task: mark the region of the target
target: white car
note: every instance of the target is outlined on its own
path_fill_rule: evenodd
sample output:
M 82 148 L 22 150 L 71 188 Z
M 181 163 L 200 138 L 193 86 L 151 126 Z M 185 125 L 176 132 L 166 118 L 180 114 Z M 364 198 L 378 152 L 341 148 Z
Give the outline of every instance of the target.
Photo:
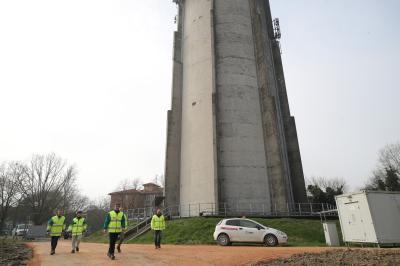
M 24 236 L 28 231 L 31 226 L 32 225 L 26 224 L 18 224 L 15 229 L 15 235 L 18 236 Z
M 287 235 L 285 233 L 275 229 L 267 227 L 249 219 L 237 218 L 230 219 L 224 219 L 219 222 L 216 226 L 213 236 L 220 246 L 227 246 L 233 243 L 241 242 L 254 243 L 262 243 L 267 246 L 275 246 L 279 244 L 283 244 L 287 243 L 288 239 Z

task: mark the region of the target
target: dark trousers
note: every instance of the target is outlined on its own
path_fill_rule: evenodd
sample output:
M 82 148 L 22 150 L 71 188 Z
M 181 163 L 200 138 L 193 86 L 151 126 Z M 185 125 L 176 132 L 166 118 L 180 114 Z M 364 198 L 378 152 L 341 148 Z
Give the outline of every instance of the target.
M 51 236 L 51 250 L 55 250 L 57 246 L 58 240 L 60 236 Z
M 109 249 L 108 253 L 113 254 L 114 254 L 115 250 L 115 245 L 118 239 L 119 233 L 109 233 Z
M 125 235 L 123 231 L 119 236 L 118 243 L 117 247 L 118 246 L 120 248 L 124 240 L 124 237 Z
M 160 247 L 161 242 L 162 232 L 161 230 L 155 230 L 154 233 L 154 242 L 156 247 Z

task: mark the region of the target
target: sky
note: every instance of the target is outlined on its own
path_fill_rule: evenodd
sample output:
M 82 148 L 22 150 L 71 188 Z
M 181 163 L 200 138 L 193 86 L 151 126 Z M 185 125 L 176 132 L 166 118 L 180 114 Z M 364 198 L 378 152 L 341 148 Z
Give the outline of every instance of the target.
M 12 160 L 28 160 L 32 154 L 43 154 L 54 152 L 78 168 L 78 186 L 84 194 L 92 198 L 99 198 L 114 190 L 120 181 L 127 178 L 140 178 L 145 182 L 164 172 L 167 111 L 170 107 L 172 71 L 172 41 L 176 6 L 169 0 L 107 0 L 28 0 L 0 1 L 0 162 Z M 400 73 L 400 19 L 400 1 L 394 0 L 285 0 L 271 0 L 272 14 L 280 19 L 282 35 L 281 43 L 284 68 L 291 112 L 295 116 L 305 176 L 341 177 L 347 181 L 351 189 L 357 189 L 365 183 L 376 165 L 378 151 L 386 144 L 400 141 L 400 88 L 398 80 Z

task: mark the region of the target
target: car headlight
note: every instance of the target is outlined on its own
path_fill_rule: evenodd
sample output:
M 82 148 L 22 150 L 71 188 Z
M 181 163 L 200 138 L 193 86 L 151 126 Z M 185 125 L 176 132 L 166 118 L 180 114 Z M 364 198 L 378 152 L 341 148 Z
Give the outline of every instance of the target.
M 286 237 L 288 236 L 284 233 L 285 232 L 280 231 L 276 232 L 281 236 Z

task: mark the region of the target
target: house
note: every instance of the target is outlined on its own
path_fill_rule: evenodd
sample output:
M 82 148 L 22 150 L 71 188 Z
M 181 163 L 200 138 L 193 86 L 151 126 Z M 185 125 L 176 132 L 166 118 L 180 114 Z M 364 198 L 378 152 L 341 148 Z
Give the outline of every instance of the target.
M 143 189 L 140 190 L 136 189 L 131 189 L 125 190 L 109 193 L 111 197 L 110 206 L 112 209 L 115 205 L 115 203 L 120 203 L 124 210 L 144 208 L 153 207 L 158 207 L 162 205 L 164 200 L 163 193 L 163 188 L 153 183 L 147 183 L 143 185 Z

